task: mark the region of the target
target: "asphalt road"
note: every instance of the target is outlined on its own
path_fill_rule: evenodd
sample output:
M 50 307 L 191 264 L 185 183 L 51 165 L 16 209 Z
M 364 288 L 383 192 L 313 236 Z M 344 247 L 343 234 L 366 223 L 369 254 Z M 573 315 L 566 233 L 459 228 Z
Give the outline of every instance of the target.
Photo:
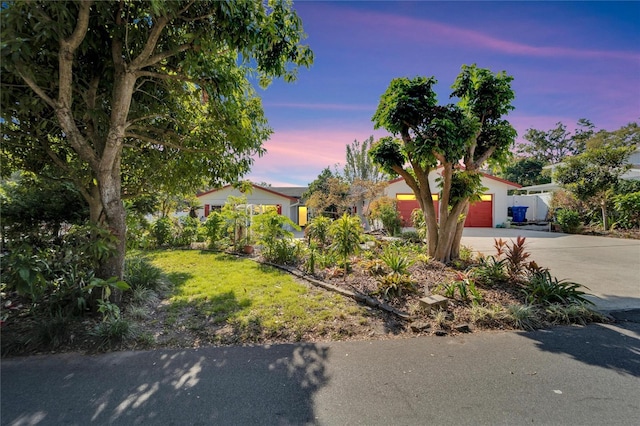
M 1 425 L 89 425 L 93 424 L 148 425 L 486 425 L 638 425 L 640 416 L 640 310 L 621 314 L 621 323 L 558 328 L 533 332 L 485 332 L 453 337 L 428 337 L 374 341 L 114 353 L 96 356 L 71 354 L 5 359 L 1 365 Z
M 557 278 L 572 281 L 586 286 L 595 297 L 591 298 L 602 312 L 629 309 L 640 309 L 640 240 L 622 239 L 596 236 L 576 235 L 516 229 L 465 228 L 462 243 L 489 256 L 495 254 L 494 239 L 515 240 L 518 235 L 526 237 L 527 250 L 531 253 L 530 259 L 535 260 L 540 266 L 549 268 L 551 273 Z

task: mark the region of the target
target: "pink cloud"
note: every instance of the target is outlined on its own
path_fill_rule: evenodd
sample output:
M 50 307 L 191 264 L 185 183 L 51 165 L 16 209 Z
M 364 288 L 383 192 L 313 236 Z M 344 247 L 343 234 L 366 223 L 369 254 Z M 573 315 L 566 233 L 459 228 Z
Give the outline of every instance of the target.
M 301 130 L 276 130 L 271 139 L 265 145 L 267 152 L 262 158 L 255 158 L 251 173 L 246 177 L 255 182 L 266 182 L 276 186 L 304 186 L 315 180 L 322 170 L 328 166 L 332 171 L 337 164 L 340 169 L 345 162 L 346 146 L 355 140 L 362 141 L 373 135 L 376 139 L 387 133 L 383 131 L 378 131 L 362 126 L 362 128 L 321 130 L 317 128 Z
M 392 34 L 394 38 L 403 37 L 413 42 L 424 43 L 427 39 L 429 44 L 463 45 L 468 48 L 482 48 L 513 55 L 539 57 L 567 57 L 591 59 L 616 59 L 640 62 L 640 55 L 636 52 L 583 49 L 560 46 L 537 46 L 495 37 L 480 31 L 466 29 L 430 20 L 371 11 L 363 13 L 358 11 L 342 8 L 335 15 L 355 26 L 363 25 L 372 28 L 379 28 L 381 32 Z

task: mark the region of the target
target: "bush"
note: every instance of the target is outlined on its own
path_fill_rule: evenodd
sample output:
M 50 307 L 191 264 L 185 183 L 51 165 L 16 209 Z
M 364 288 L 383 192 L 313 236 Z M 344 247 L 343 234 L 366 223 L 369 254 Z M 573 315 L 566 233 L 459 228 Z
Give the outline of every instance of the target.
M 413 264 L 413 261 L 409 259 L 409 257 L 401 252 L 399 248 L 394 246 L 387 246 L 383 252 L 380 256 L 380 260 L 382 260 L 388 269 L 393 273 L 401 275 L 407 275 L 409 267 Z
M 419 236 L 421 240 L 425 240 L 427 237 L 427 227 L 425 218 L 424 213 L 421 209 L 414 209 L 411 214 L 411 220 L 415 229 Z
M 562 280 L 552 277 L 549 271 L 543 270 L 532 274 L 525 286 L 524 292 L 527 300 L 530 304 L 550 305 L 556 303 L 567 305 L 578 303 L 583 304 L 589 304 L 593 305 L 593 302 L 585 298 L 586 293 L 580 290 L 582 286 L 579 284 Z
M 220 212 L 215 211 L 210 213 L 206 220 L 204 224 L 205 234 L 208 240 L 208 244 L 209 248 L 218 248 L 219 242 L 221 240 L 222 236 L 225 226 L 225 221 Z
M 628 229 L 640 227 L 640 192 L 634 192 L 632 193 L 616 195 L 613 199 L 614 205 L 614 209 L 618 217 L 618 225 L 623 228 Z
M 507 280 L 508 276 L 505 265 L 506 259 L 500 260 L 493 256 L 489 256 L 487 257 L 480 257 L 480 263 L 476 266 L 472 267 L 470 274 L 481 283 L 486 285 L 490 285 L 497 282 L 503 282 Z
M 158 290 L 161 285 L 161 280 L 162 274 L 161 270 L 153 265 L 148 259 L 138 256 L 140 257 L 130 257 L 126 259 L 125 264 L 124 278 L 133 290 L 140 288 L 146 288 L 154 291 Z
M 330 241 L 329 236 L 329 229 L 331 225 L 332 221 L 330 218 L 323 216 L 317 216 L 310 221 L 307 226 L 305 230 L 305 234 L 311 244 L 312 241 L 316 242 L 319 249 L 322 249 L 328 245 Z
M 173 243 L 173 223 L 169 217 L 163 217 L 156 220 L 153 225 L 152 232 L 158 246 L 162 246 L 169 245 Z
M 179 224 L 178 233 L 175 239 L 174 243 L 178 246 L 189 246 L 191 243 L 196 241 L 200 224 L 199 219 L 190 216 L 180 217 Z
M 577 231 L 581 224 L 580 217 L 579 213 L 573 210 L 560 209 L 556 213 L 556 219 L 561 228 L 563 232 L 569 233 L 573 233 Z
M 399 232 L 402 225 L 401 219 L 396 207 L 395 200 L 388 197 L 383 197 L 377 199 L 372 202 L 369 208 L 369 215 L 372 220 L 381 222 L 384 230 L 390 235 L 395 235 Z
M 416 284 L 412 281 L 410 276 L 406 274 L 392 272 L 379 278 L 378 283 L 378 293 L 382 295 L 383 298 L 389 300 L 398 297 L 402 297 L 403 294 L 414 293 L 418 290 Z
M 359 217 L 355 216 L 350 216 L 346 213 L 340 218 L 335 220 L 331 225 L 329 232 L 333 242 L 331 247 L 334 252 L 341 258 L 342 262 L 341 266 L 348 270 L 348 257 L 356 253 L 360 248 L 360 240 L 362 233 L 362 227 Z

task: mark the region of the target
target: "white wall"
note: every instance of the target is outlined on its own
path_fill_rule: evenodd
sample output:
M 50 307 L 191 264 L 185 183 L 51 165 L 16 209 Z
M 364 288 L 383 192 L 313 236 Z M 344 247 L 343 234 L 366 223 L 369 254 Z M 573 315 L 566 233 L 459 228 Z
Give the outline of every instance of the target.
M 526 214 L 527 221 L 545 221 L 550 207 L 552 193 L 540 193 L 542 194 L 518 195 L 512 195 L 507 197 L 507 204 L 509 207 L 518 206 L 527 206 L 528 208 Z
M 198 210 L 198 217 L 204 215 L 204 204 L 212 206 L 221 206 L 225 204 L 229 196 L 239 197 L 246 196 L 248 204 L 265 205 L 275 205 L 280 204 L 282 207 L 281 213 L 295 222 L 297 221 L 296 209 L 290 208 L 292 202 L 289 198 L 277 195 L 271 192 L 262 190 L 259 188 L 254 188 L 252 193 L 242 194 L 237 188 L 231 187 L 226 187 L 219 190 L 198 196 L 203 208 Z

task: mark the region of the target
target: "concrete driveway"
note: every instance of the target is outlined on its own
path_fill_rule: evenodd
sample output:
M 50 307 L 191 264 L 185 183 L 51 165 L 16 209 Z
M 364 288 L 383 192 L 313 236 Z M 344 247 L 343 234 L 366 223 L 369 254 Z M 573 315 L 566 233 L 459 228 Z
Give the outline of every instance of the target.
M 635 240 L 513 229 L 465 228 L 461 243 L 487 255 L 495 254 L 494 238 L 510 239 L 515 240 L 518 235 L 526 237 L 528 249 L 531 253 L 531 259 L 543 267 L 547 267 L 555 277 L 579 283 L 589 288 L 588 292 L 594 295 L 592 299 L 600 310 L 605 311 L 635 309 L 640 308 L 640 240 Z

